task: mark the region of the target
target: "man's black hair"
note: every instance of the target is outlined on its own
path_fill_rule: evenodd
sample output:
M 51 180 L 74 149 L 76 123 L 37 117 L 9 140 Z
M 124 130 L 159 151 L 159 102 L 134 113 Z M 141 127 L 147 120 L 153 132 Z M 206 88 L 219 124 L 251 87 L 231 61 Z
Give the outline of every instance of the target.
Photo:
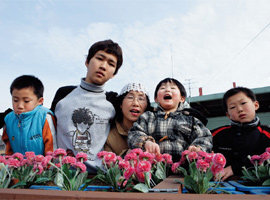
M 103 40 L 105 41 L 100 41 L 93 44 L 89 49 L 88 54 L 86 60 L 87 63 L 89 63 L 91 59 L 96 53 L 97 52 L 101 50 L 106 52 L 107 53 L 115 55 L 117 59 L 116 68 L 114 75 L 117 74 L 117 73 L 123 62 L 122 51 L 121 47 L 116 43 L 111 40 Z

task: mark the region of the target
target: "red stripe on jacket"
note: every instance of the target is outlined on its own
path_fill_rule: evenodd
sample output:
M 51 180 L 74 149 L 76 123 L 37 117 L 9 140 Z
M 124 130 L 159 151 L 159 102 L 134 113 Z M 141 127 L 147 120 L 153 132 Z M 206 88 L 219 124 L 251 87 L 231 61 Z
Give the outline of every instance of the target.
M 257 127 L 260 132 L 264 134 L 269 138 L 270 138 L 270 133 L 265 130 L 264 130 L 259 126 Z
M 231 126 L 225 126 L 227 127 L 222 127 L 217 129 L 217 130 L 212 133 L 213 138 L 216 134 L 225 129 L 231 128 Z

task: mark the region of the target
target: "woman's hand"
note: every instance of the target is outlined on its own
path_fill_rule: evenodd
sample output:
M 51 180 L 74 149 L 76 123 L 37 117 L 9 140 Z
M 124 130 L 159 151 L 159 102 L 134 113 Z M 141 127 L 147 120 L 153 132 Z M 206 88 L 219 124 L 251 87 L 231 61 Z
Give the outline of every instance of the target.
M 156 154 L 160 154 L 160 149 L 158 144 L 150 141 L 146 141 L 144 147 L 147 152 Z
M 198 145 L 197 147 L 193 145 L 189 146 L 188 150 L 192 152 L 197 152 L 201 151 L 201 149 Z
M 223 173 L 222 171 L 220 175 L 221 181 L 224 181 L 231 176 L 235 175 L 234 174 L 232 170 L 231 166 L 227 166 L 229 167 L 224 168 Z M 214 178 L 217 179 L 217 177 Z

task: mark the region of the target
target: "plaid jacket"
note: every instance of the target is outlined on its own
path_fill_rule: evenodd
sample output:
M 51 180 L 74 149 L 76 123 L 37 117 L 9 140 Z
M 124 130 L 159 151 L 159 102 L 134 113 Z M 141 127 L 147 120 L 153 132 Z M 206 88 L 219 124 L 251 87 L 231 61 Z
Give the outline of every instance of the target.
M 200 146 L 203 151 L 211 152 L 212 146 L 212 136 L 210 131 L 205 127 L 201 121 L 194 117 L 182 111 L 183 105 L 181 104 L 176 111 L 171 113 L 167 113 L 160 107 L 158 107 L 157 111 L 152 112 L 148 111 L 141 115 L 137 121 L 133 125 L 128 134 L 128 146 L 132 149 L 136 148 L 140 148 L 144 149 L 144 143 L 148 140 L 158 143 L 160 148 L 161 153 L 168 153 L 172 155 L 174 160 L 178 161 L 181 157 L 181 153 L 185 150 L 191 145 Z

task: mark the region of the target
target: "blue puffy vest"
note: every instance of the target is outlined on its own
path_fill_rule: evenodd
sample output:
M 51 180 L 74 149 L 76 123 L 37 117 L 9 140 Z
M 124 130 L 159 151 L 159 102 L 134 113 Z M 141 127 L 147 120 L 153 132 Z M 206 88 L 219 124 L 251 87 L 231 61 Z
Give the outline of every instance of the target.
M 33 151 L 37 155 L 44 155 L 44 144 L 42 134 L 43 128 L 46 118 L 47 113 L 53 113 L 48 109 L 40 105 L 31 111 L 23 113 L 19 115 L 15 114 L 14 111 L 10 113 L 5 117 L 6 131 L 10 141 L 11 147 L 14 153 L 17 152 L 24 154 L 29 151 Z

